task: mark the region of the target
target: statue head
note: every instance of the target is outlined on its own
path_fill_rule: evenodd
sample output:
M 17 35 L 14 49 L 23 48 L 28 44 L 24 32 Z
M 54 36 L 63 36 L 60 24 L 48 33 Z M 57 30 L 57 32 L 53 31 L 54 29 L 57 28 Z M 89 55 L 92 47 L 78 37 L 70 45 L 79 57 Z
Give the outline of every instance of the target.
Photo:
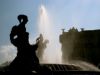
M 28 17 L 25 15 L 22 14 L 17 17 L 20 23 L 22 23 L 26 24 L 28 21 Z

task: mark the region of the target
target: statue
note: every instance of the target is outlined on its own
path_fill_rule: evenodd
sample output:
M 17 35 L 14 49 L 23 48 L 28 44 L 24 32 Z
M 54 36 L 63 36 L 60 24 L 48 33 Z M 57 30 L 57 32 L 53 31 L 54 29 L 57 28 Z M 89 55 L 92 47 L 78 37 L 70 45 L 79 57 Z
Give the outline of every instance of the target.
M 21 71 L 25 72 L 25 71 L 29 72 L 30 70 L 30 72 L 34 69 L 39 65 L 39 61 L 36 55 L 36 51 L 38 47 L 39 42 L 39 38 L 37 41 L 36 39 L 36 44 L 34 45 L 30 45 L 28 39 L 29 41 L 29 34 L 30 33 L 26 32 L 26 30 L 25 26 L 28 21 L 28 19 L 26 15 L 19 15 L 18 18 L 20 24 L 17 26 L 12 27 L 12 29 L 10 35 L 10 40 L 12 44 L 16 47 L 17 47 L 17 56 L 16 57 L 12 62 L 9 67 L 10 70 L 16 72 L 23 72 Z
M 37 55 L 40 61 L 42 62 L 43 60 L 43 55 L 44 51 L 47 46 L 47 42 L 48 43 L 50 42 L 48 40 L 44 40 L 43 37 L 43 35 L 41 33 L 38 39 L 37 37 L 37 41 L 39 38 L 39 42 L 37 51 Z

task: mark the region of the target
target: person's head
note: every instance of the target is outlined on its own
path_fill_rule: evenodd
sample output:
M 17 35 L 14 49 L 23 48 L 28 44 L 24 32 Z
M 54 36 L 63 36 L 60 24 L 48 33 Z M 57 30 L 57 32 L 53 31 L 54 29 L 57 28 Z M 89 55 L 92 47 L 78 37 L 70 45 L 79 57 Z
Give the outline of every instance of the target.
M 17 17 L 20 23 L 22 23 L 26 24 L 28 21 L 28 17 L 26 15 L 20 14 L 22 15 L 18 15 L 18 17 Z

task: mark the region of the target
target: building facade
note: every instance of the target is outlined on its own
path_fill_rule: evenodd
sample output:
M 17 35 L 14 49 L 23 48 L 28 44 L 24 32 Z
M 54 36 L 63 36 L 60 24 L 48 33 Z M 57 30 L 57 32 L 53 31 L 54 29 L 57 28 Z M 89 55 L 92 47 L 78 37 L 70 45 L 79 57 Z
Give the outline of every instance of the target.
M 67 32 L 66 32 L 63 30 L 62 34 L 60 36 L 60 42 L 62 46 L 62 58 L 64 62 L 70 60 L 74 59 L 75 60 L 81 60 L 86 61 L 95 65 L 98 65 L 100 62 L 100 30 L 84 30 L 82 27 L 81 31 L 79 31 L 73 27 L 74 28 L 72 28 Z

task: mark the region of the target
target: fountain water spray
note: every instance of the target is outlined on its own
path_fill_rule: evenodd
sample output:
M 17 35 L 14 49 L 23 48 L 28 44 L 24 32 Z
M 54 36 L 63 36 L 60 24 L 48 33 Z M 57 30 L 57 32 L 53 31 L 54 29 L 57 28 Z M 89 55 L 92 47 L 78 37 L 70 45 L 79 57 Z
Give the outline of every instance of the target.
M 47 43 L 47 48 L 42 52 L 44 52 L 43 55 L 42 61 L 39 62 L 42 63 L 53 63 L 60 64 L 58 63 L 62 64 L 61 63 L 69 65 L 67 64 L 71 64 L 76 65 L 80 67 L 84 70 L 87 70 L 92 71 L 90 70 L 94 71 L 92 70 L 96 71 L 100 71 L 98 68 L 91 64 L 80 60 L 73 60 L 65 62 L 61 62 L 61 48 L 58 41 L 60 41 L 55 38 L 60 38 L 54 35 L 54 33 L 55 33 L 53 29 L 54 27 L 51 20 L 53 20 L 49 18 L 49 14 L 48 14 L 47 10 L 44 5 L 41 5 L 39 11 L 38 27 L 39 33 L 42 34 L 44 39 L 48 39 L 49 41 L 48 45 Z M 40 50 L 42 50 L 41 48 Z
M 53 31 L 53 27 L 54 28 L 50 18 L 46 9 L 44 5 L 41 5 L 39 11 L 39 15 L 38 26 L 39 30 L 38 28 L 40 34 L 41 33 L 43 36 L 43 38 L 49 40 L 49 44 L 48 42 L 47 47 L 44 51 L 43 57 L 43 61 L 41 62 L 46 63 L 60 63 L 61 61 L 61 54 L 60 49 L 62 49 L 58 47 L 57 44 L 54 33 L 56 32 Z

